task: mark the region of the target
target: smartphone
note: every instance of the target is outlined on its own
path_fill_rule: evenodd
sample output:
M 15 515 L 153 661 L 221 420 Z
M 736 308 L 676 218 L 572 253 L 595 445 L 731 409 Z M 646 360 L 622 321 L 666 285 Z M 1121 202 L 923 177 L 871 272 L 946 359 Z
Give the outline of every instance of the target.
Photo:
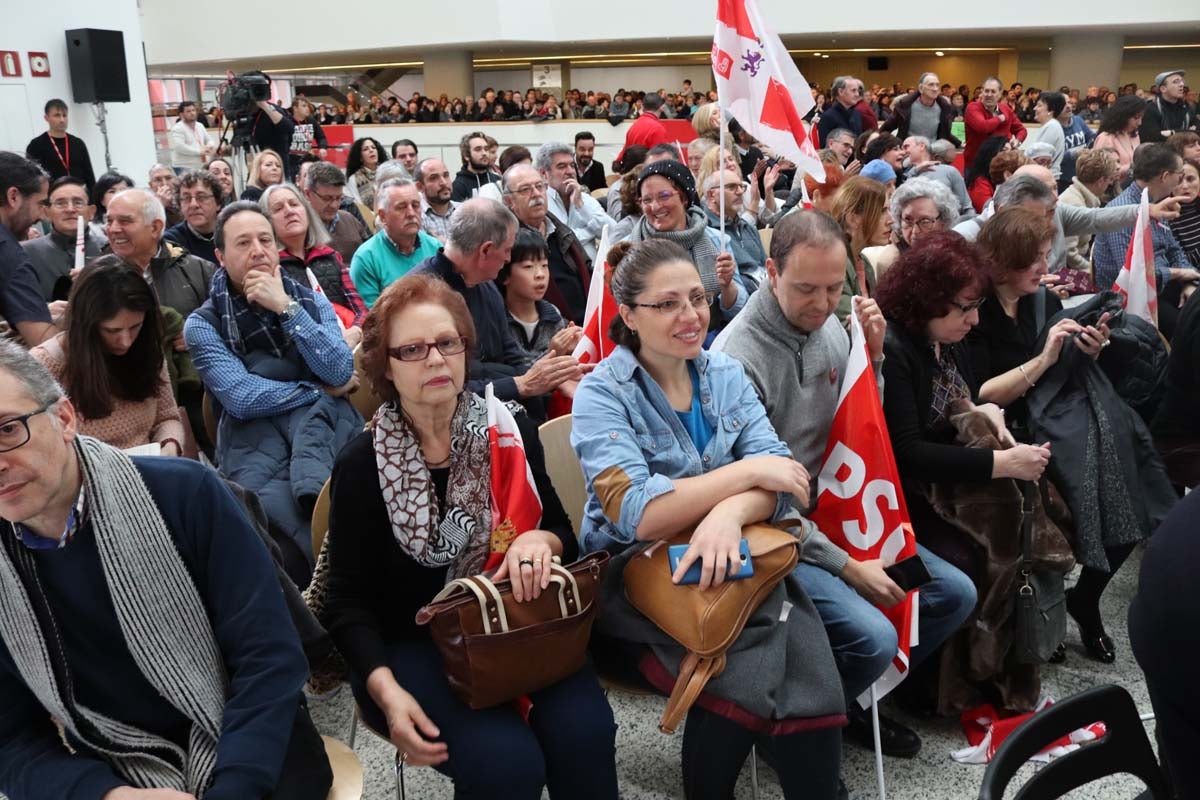
M 926 566 L 918 555 L 914 555 L 884 568 L 884 572 L 905 592 L 910 592 L 933 579 Z
M 747 541 L 743 538 L 739 544 L 740 566 L 737 574 L 731 574 L 727 569 L 726 580 L 732 580 L 743 579 L 754 575 L 753 565 Z M 673 545 L 668 548 L 668 558 L 670 574 L 674 575 L 680 560 L 687 551 L 690 545 Z M 697 559 L 684 575 L 679 585 L 695 585 L 700 582 L 702 566 L 702 560 Z

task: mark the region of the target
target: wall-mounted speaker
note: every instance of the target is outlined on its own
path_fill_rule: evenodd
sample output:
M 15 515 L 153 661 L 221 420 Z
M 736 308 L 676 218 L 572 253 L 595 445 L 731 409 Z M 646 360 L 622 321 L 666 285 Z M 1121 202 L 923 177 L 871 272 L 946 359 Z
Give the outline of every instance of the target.
M 868 71 L 886 71 L 889 67 L 889 59 L 885 56 L 871 56 L 867 58 L 867 67 Z
M 122 32 L 96 29 L 74 29 L 65 32 L 74 102 L 79 103 L 106 102 L 130 102 L 130 95 L 124 45 Z

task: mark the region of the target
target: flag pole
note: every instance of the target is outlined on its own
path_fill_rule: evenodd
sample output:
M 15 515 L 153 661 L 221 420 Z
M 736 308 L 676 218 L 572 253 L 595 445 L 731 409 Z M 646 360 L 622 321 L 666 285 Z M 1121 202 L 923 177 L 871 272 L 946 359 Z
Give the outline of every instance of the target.
M 878 697 L 876 684 L 872 683 L 870 690 L 872 723 L 875 754 L 875 764 L 879 795 L 879 800 L 886 800 L 885 786 L 878 711 Z
M 719 186 L 721 190 L 719 194 L 719 228 L 721 244 L 721 252 L 725 253 L 725 227 L 726 223 L 725 212 L 724 180 L 723 176 L 726 141 L 725 142 L 726 129 L 721 104 L 721 95 L 719 83 L 717 81 L 717 103 L 719 111 L 719 148 L 720 156 L 718 160 L 718 168 Z M 699 187 L 702 193 L 704 187 Z

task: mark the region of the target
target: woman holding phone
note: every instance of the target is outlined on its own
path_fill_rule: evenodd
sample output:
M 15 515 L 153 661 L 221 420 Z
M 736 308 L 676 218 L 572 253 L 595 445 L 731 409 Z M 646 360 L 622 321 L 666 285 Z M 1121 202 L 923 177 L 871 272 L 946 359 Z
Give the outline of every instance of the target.
M 572 439 L 589 489 L 581 535 L 582 550 L 615 553 L 608 589 L 622 586 L 624 565 L 647 545 L 693 529 L 690 545 L 664 580 L 680 584 L 693 564 L 700 562 L 700 591 L 738 577 L 743 526 L 795 516 L 792 505 L 806 506 L 811 478 L 775 432 L 740 363 L 725 354 L 702 350 L 712 302 L 686 250 L 671 241 L 652 239 L 633 245 L 621 242 L 607 255 L 613 270 L 610 287 L 621 311 L 609 330 L 619 347 L 583 379 L 574 399 Z M 742 763 L 760 736 L 769 738 L 786 798 L 834 798 L 837 792 L 844 705 L 841 686 L 824 629 L 814 606 L 791 576 L 776 586 L 726 654 L 726 670 L 710 681 L 686 718 L 682 757 L 684 793 L 688 800 L 731 797 Z M 659 690 L 670 691 L 684 650 L 633 607 L 619 590 L 606 592 L 601 629 Z M 778 660 L 779 669 L 761 670 L 761 665 L 778 646 L 797 648 Z M 784 601 L 791 603 L 785 625 L 776 624 Z M 760 627 L 754 621 L 763 612 L 775 615 Z

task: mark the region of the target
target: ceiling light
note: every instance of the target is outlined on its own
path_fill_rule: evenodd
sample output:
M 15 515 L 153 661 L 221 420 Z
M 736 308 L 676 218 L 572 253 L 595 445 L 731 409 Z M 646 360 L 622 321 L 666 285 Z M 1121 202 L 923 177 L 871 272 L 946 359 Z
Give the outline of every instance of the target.
M 944 52 L 939 50 L 940 51 L 935 51 L 935 55 L 939 57 L 940 57 L 944 56 Z
M 812 54 L 814 57 L 818 57 L 822 55 L 820 52 L 815 52 Z
M 827 59 L 831 57 L 827 54 L 823 55 L 822 56 L 823 59 Z

